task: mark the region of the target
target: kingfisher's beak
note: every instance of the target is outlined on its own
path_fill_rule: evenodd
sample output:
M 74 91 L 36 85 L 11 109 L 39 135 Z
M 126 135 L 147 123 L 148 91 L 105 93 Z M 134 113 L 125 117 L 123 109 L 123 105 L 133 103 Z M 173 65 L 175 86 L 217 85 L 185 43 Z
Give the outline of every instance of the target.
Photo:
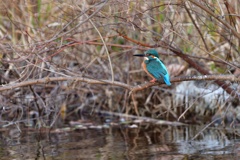
M 144 54 L 135 54 L 132 56 L 136 56 L 143 57 L 146 55 Z

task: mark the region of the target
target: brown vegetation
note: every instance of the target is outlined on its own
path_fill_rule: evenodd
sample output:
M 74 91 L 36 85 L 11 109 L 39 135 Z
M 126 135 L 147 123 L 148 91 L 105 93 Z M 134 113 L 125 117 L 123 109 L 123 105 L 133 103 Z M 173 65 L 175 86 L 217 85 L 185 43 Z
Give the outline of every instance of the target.
M 213 1 L 160 1 L 156 0 L 152 1 L 138 0 L 133 1 L 123 0 L 106 0 L 100 1 L 96 0 L 50 1 L 44 0 L 22 1 L 15 0 L 11 1 L 4 1 L 1 6 L 0 45 L 1 72 L 0 77 L 1 85 L 0 89 L 1 115 L 1 125 L 7 125 L 20 122 L 28 122 L 29 118 L 39 117 L 38 126 L 53 126 L 60 115 L 63 119 L 70 119 L 84 111 L 103 110 L 119 112 L 155 118 L 172 118 L 177 119 L 183 111 L 174 106 L 175 85 L 182 81 L 197 80 L 212 80 L 234 98 L 239 99 L 237 88 L 233 88 L 231 84 L 240 82 L 239 74 L 233 75 L 234 70 L 238 74 L 240 61 L 239 57 L 240 31 L 239 2 L 235 1 L 230 2 L 221 0 Z M 161 58 L 167 66 L 172 76 L 172 86 L 168 87 L 158 84 L 145 83 L 151 79 L 140 69 L 142 59 L 131 56 L 137 52 L 142 52 L 150 48 L 156 48 L 159 52 Z

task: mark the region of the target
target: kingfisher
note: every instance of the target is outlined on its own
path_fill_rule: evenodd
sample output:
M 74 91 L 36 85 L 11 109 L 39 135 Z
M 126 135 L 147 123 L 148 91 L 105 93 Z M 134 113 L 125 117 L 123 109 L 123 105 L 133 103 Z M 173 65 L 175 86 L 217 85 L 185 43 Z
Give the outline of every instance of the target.
M 161 79 L 163 79 L 166 84 L 166 85 L 170 86 L 171 85 L 170 80 L 169 74 L 166 67 L 160 59 L 158 53 L 155 49 L 150 49 L 148 50 L 142 54 L 134 54 L 134 56 L 137 56 L 144 57 L 144 61 L 142 63 L 142 67 L 145 72 L 152 78 L 151 83 L 155 83 L 157 81 Z

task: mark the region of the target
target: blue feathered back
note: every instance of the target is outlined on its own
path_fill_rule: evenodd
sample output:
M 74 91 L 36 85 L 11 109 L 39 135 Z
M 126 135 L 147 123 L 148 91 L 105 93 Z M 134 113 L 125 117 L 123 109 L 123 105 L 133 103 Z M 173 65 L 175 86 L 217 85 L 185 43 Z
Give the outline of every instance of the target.
M 158 80 L 160 80 L 162 78 L 167 85 L 169 86 L 171 85 L 170 80 L 169 74 L 165 66 L 162 62 L 161 60 L 156 57 L 148 56 L 148 60 L 145 60 L 146 65 L 148 72 L 152 75 Z

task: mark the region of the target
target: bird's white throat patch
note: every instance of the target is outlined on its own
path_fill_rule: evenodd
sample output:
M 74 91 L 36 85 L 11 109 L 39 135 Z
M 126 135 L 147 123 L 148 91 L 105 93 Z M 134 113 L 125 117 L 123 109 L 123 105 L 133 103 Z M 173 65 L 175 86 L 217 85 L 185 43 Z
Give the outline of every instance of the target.
M 148 57 L 144 57 L 145 60 L 149 60 L 149 58 Z

